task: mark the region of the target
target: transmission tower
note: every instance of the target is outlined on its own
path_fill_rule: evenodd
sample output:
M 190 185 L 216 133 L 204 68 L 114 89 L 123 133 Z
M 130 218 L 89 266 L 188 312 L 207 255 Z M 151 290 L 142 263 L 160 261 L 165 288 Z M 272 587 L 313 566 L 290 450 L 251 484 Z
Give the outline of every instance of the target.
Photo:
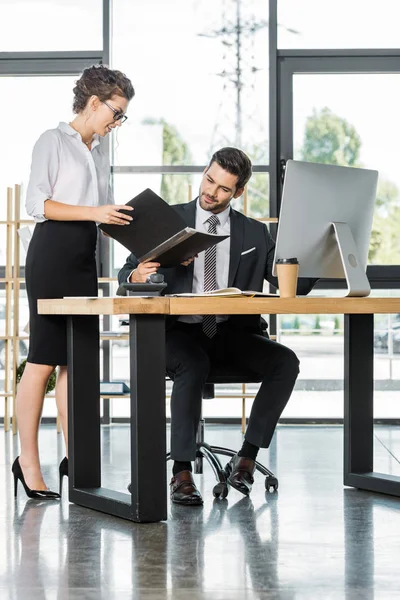
M 256 82 L 257 73 L 262 70 L 267 70 L 267 66 L 260 68 L 256 65 L 255 52 L 255 45 L 256 35 L 260 30 L 268 27 L 268 20 L 258 20 L 254 12 L 254 0 L 223 0 L 222 13 L 222 26 L 208 32 L 199 33 L 200 37 L 213 38 L 220 40 L 222 48 L 223 69 L 215 74 L 223 79 L 223 89 L 211 140 L 211 151 L 221 145 L 234 145 L 241 148 L 246 140 L 246 147 L 265 121 L 257 105 Z M 267 63 L 267 54 L 265 54 L 265 63 Z

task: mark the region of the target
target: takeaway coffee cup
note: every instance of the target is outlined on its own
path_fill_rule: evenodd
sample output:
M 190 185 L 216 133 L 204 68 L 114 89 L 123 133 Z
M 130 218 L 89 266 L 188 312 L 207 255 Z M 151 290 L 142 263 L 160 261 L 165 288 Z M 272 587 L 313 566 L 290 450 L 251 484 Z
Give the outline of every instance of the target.
M 296 296 L 297 284 L 299 265 L 297 258 L 282 258 L 276 260 L 276 265 L 280 297 L 285 298 L 291 298 Z

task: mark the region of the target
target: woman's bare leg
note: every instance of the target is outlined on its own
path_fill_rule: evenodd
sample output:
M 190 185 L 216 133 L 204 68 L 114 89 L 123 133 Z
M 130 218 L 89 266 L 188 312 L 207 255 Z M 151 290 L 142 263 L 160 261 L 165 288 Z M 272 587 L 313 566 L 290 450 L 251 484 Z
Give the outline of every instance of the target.
M 41 473 L 38 446 L 38 432 L 43 406 L 44 398 L 48 380 L 54 370 L 55 366 L 36 364 L 27 362 L 20 382 L 18 385 L 18 390 L 16 398 L 16 408 L 17 418 L 21 448 L 20 459 L 20 464 L 28 487 L 35 490 L 46 490 L 47 488 Z
M 68 458 L 68 422 L 67 399 L 67 366 L 60 366 L 58 372 L 56 388 L 56 401 L 59 415 L 61 422 L 64 438 L 66 450 L 66 455 Z

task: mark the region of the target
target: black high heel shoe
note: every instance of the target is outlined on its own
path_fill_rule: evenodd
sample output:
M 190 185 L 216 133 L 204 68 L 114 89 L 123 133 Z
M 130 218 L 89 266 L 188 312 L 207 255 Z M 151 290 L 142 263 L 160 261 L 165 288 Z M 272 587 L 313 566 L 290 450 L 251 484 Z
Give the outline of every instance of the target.
M 62 494 L 62 485 L 64 476 L 68 477 L 68 458 L 64 457 L 59 466 L 59 482 L 60 480 L 59 487 L 60 485 L 59 490 L 60 498 Z
M 28 497 L 30 498 L 51 499 L 59 499 L 60 495 L 57 493 L 50 490 L 33 490 L 28 487 L 25 481 L 23 473 L 19 461 L 19 457 L 17 457 L 14 462 L 12 466 L 12 472 L 14 476 L 14 496 L 17 497 L 18 480 L 20 480 Z

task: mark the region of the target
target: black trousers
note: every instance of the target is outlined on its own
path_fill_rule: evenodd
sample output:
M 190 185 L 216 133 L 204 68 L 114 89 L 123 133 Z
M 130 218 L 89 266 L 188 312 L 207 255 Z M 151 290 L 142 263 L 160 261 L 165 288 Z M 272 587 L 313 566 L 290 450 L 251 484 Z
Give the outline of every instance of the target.
M 291 395 L 299 370 L 299 360 L 292 350 L 259 334 L 229 328 L 229 320 L 218 326 L 218 334 L 211 340 L 202 333 L 201 324 L 189 324 L 178 322 L 166 334 L 166 357 L 167 373 L 174 382 L 171 399 L 171 459 L 181 461 L 194 461 L 196 454 L 196 435 L 201 413 L 202 388 L 214 363 L 230 364 L 261 376 L 262 382 L 253 404 L 245 436 L 247 441 L 259 447 L 269 447 L 277 422 Z

